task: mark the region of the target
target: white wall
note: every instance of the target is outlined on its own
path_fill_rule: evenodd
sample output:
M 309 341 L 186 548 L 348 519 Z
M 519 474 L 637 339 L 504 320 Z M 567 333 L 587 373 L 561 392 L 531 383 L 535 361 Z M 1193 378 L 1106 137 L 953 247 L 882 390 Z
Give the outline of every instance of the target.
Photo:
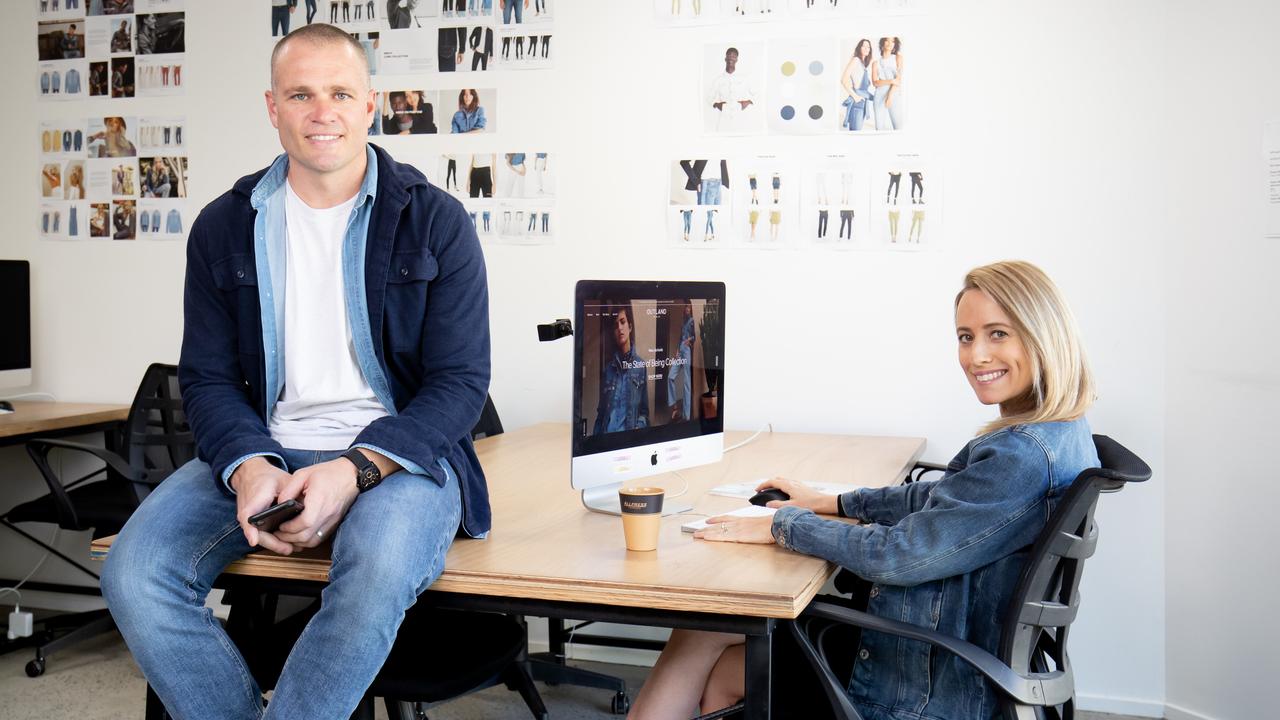
M 695 100 L 702 42 L 857 33 L 860 28 L 793 22 L 734 28 L 657 29 L 646 2 L 559 2 L 557 67 L 547 72 L 495 73 L 505 111 L 499 135 L 479 138 L 389 138 L 383 144 L 400 158 L 422 158 L 450 147 L 496 151 L 538 145 L 558 154 L 559 236 L 554 247 L 488 246 L 496 400 L 508 429 L 569 416 L 570 343 L 538 344 L 533 325 L 570 314 L 573 281 L 583 277 L 723 279 L 729 287 L 728 348 L 729 426 L 750 429 L 768 421 L 778 430 L 926 435 L 930 460 L 947 459 L 991 413 L 975 402 L 955 364 L 951 301 L 964 269 L 1009 256 L 1039 262 L 1062 285 L 1079 316 L 1102 387 L 1092 419 L 1095 431 L 1113 435 L 1152 462 L 1156 480 L 1102 501 L 1102 542 L 1085 581 L 1083 610 L 1071 642 L 1082 706 L 1155 716 L 1165 700 L 1165 498 L 1175 476 L 1166 472 L 1166 398 L 1182 416 L 1167 427 L 1182 473 L 1188 473 L 1199 427 L 1187 427 L 1184 386 L 1207 381 L 1175 352 L 1197 329 L 1174 324 L 1168 358 L 1180 374 L 1166 379 L 1165 283 L 1190 284 L 1189 272 L 1217 254 L 1171 254 L 1167 281 L 1164 260 L 1170 242 L 1192 244 L 1188 229 L 1165 214 L 1171 151 L 1184 146 L 1169 121 L 1223 117 L 1208 102 L 1217 83 L 1206 76 L 1191 112 L 1168 112 L 1165 3 L 1157 2 L 936 2 L 931 16 L 901 23 L 911 34 L 912 129 L 899 138 L 701 138 Z M 933 253 L 691 252 L 666 248 L 662 215 L 668 160 L 693 155 L 834 152 L 934 152 L 946 162 L 946 234 L 942 249 Z M 57 244 L 35 240 L 37 115 L 103 113 L 103 104 L 38 106 L 29 92 L 16 91 L 0 121 L 12 170 L 0 180 L 0 212 L 15 230 L 0 238 L 0 255 L 29 258 L 34 265 L 36 386 L 66 399 L 127 401 L 142 369 L 149 361 L 175 361 L 181 333 L 181 244 Z M 261 109 L 269 41 L 266 2 L 188 2 L 188 95 L 180 100 L 134 100 L 127 115 L 183 109 L 189 120 L 192 202 L 199 206 L 272 157 L 279 147 Z M 1 56 L 25 73 L 34 68 L 34 3 L 0 27 Z M 392 86 L 458 87 L 453 79 L 427 76 Z M 1168 556 L 1183 561 L 1177 532 L 1187 515 L 1179 515 L 1169 533 Z M 1230 85 L 1238 102 L 1251 95 L 1243 78 Z M 1216 179 L 1218 158 L 1203 150 L 1201 161 Z M 1171 582 L 1203 569 L 1171 566 Z M 1238 134 L 1242 165 L 1253 126 Z M 1182 619 L 1201 611 L 1173 597 Z M 1204 209 L 1198 220 L 1209 233 L 1214 211 Z M 1171 661 L 1169 683 L 1185 681 Z
M 1273 458 L 1280 429 L 1274 410 L 1280 403 L 1280 345 L 1273 327 L 1280 300 L 1274 273 L 1280 265 L 1280 239 L 1263 237 L 1262 123 L 1280 120 L 1280 90 L 1276 82 L 1280 59 L 1274 31 L 1280 24 L 1280 5 L 1257 0 L 1212 5 L 1180 1 L 1170 11 L 1169 86 L 1174 133 L 1169 158 L 1175 169 L 1169 205 L 1172 232 L 1167 254 L 1168 346 L 1166 439 L 1167 527 L 1167 696 L 1171 720 L 1207 717 L 1240 720 L 1275 716 L 1275 679 L 1280 672 L 1276 646 L 1280 637 L 1275 598 L 1280 595 L 1280 575 L 1274 553 L 1280 539 L 1275 513 L 1280 501 Z M 1186 61 L 1201 42 L 1221 43 L 1208 63 Z

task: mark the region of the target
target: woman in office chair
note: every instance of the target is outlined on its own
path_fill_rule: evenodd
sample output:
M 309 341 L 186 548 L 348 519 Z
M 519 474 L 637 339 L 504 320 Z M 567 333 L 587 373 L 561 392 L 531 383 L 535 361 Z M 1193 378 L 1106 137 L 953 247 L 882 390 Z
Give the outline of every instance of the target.
M 861 489 L 839 496 L 822 495 L 796 481 L 777 477 L 760 485 L 784 490 L 791 499 L 768 503 L 779 508 L 773 518 L 716 517 L 695 536 L 704 540 L 778 545 L 840 564 L 865 584 L 848 604 L 875 614 L 921 625 L 965 639 L 994 654 L 1000 633 L 999 622 L 1015 587 L 1027 548 L 1038 535 L 1061 496 L 1080 471 L 1099 464 L 1085 412 L 1094 400 L 1094 385 L 1073 315 L 1056 287 L 1040 269 L 1026 262 L 1001 262 L 970 270 L 955 301 L 959 363 L 980 403 L 999 406 L 1001 416 L 986 425 L 949 464 L 941 479 L 880 489 Z M 850 700 L 868 720 L 988 718 L 998 713 L 996 694 L 979 673 L 955 658 L 926 644 L 840 626 L 832 631 L 846 633 L 827 648 L 844 647 Z M 744 696 L 744 639 L 740 635 L 676 630 L 634 704 L 631 719 L 687 718 L 698 709 L 707 713 L 733 704 Z M 774 662 L 777 691 L 787 712 L 813 717 L 800 707 L 807 701 L 824 707 L 827 701 L 804 674 L 808 666 L 798 658 L 793 662 Z M 787 653 L 788 634 L 774 634 L 775 653 Z M 853 517 L 858 524 L 821 516 Z

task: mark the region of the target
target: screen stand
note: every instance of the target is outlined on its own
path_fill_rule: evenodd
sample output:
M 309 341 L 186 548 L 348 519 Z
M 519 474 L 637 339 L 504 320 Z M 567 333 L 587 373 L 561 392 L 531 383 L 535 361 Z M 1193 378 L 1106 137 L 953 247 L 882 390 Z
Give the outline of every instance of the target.
M 618 482 L 587 489 L 581 490 L 582 504 L 590 511 L 617 516 L 621 514 L 620 506 L 619 491 L 624 483 Z M 674 502 L 664 499 L 662 515 L 666 516 L 679 514 L 692 510 L 692 505 L 682 502 Z

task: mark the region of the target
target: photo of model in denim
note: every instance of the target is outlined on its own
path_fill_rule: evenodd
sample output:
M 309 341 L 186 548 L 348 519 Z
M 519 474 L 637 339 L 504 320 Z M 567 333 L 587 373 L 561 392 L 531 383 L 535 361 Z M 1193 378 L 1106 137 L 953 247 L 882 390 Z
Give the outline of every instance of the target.
M 902 130 L 904 126 L 903 69 L 904 63 L 901 38 L 887 35 L 874 43 L 870 38 L 849 39 L 842 43 L 842 56 L 848 58 L 839 77 L 841 102 L 838 125 L 841 131 L 853 132 L 876 131 L 880 132 Z
M 844 567 L 836 587 L 852 597 L 824 596 L 824 600 L 953 635 L 995 655 L 1003 618 L 1032 543 L 1079 472 L 1100 465 L 1086 412 L 1095 400 L 1095 385 L 1075 318 L 1060 291 L 1041 269 L 1022 261 L 1006 261 L 972 269 L 963 279 L 952 309 L 958 364 L 977 401 L 1000 410 L 951 460 L 941 478 L 827 496 L 796 480 L 775 477 L 760 484 L 787 492 L 789 500 L 768 502 L 778 510 L 770 518 L 714 517 L 694 537 L 704 541 L 773 544 Z M 821 640 L 830 658 L 841 658 L 838 678 L 861 717 L 883 720 L 953 720 L 998 717 L 997 692 L 975 668 L 921 642 L 879 633 L 859 634 L 853 626 L 831 624 Z M 632 707 L 631 720 L 687 718 L 735 704 L 744 696 L 745 638 L 741 635 L 675 630 Z M 773 640 L 774 698 L 790 717 L 828 717 L 829 704 L 789 633 L 776 633 Z
M 602 332 L 608 339 L 602 343 L 605 350 L 605 360 L 602 370 L 593 435 L 649 427 L 649 412 L 648 369 L 635 348 L 634 312 L 630 306 L 619 306 L 611 313 L 602 317 Z
M 469 88 L 458 91 L 457 98 L 457 109 L 451 119 L 451 134 L 477 133 L 496 130 L 491 125 L 492 117 L 486 113 L 486 109 L 481 103 L 481 98 L 478 90 Z M 450 97 L 450 91 L 446 90 L 441 93 L 442 98 Z M 493 96 L 497 94 L 494 90 L 486 90 Z
M 722 209 L 727 213 L 732 210 L 731 187 L 728 160 L 693 159 L 676 161 L 671 167 L 669 203 L 674 206 L 695 205 L 706 221 L 698 224 L 702 232 L 702 241 L 708 243 L 715 242 Z M 690 240 L 690 228 L 694 225 L 691 211 L 683 217 L 685 230 L 681 234 L 683 243 Z

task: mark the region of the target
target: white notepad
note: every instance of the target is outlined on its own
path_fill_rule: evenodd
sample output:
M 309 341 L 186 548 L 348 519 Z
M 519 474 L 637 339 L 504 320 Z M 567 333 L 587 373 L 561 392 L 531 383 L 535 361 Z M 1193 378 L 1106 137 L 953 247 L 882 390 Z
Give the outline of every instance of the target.
M 751 505 L 728 512 L 721 514 L 723 515 L 739 517 L 756 517 L 771 516 L 776 512 L 776 508 L 771 508 Z M 700 519 L 687 522 L 682 525 L 682 531 L 691 533 L 709 527 L 705 517 Z

